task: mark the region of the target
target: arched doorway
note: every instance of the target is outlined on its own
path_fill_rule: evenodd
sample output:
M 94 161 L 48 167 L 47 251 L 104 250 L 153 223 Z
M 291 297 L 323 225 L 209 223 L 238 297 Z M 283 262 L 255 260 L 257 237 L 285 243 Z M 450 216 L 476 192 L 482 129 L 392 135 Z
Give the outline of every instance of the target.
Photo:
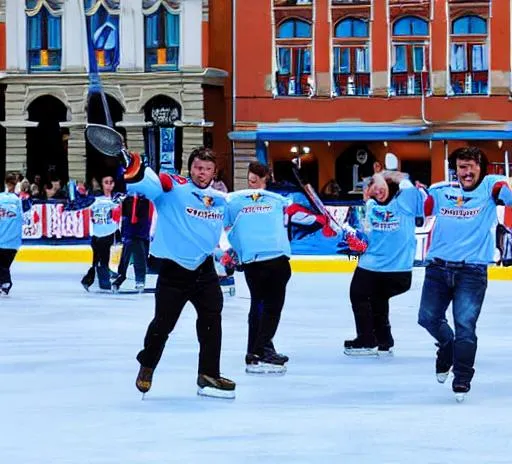
M 104 175 L 110 175 L 116 178 L 119 167 L 118 159 L 106 156 L 97 151 L 87 140 L 86 142 L 86 182 L 90 185 L 93 178 L 99 181 Z M 107 124 L 104 108 L 100 94 L 92 94 L 88 100 L 87 113 L 87 122 L 97 124 Z M 123 120 L 123 115 L 124 111 L 122 105 L 113 97 L 107 94 L 106 98 L 110 113 L 111 118 L 114 125 Z M 126 138 L 126 132 L 124 128 L 120 127 L 115 127 L 125 138 L 128 145 L 129 142 Z
M 373 176 L 373 164 L 375 160 L 374 155 L 370 152 L 366 146 L 357 144 L 352 146 L 345 151 L 336 159 L 335 168 L 335 179 L 341 190 L 343 197 L 347 196 L 350 192 L 359 191 L 362 195 L 362 190 L 359 185 L 363 178 Z
M 62 101 L 51 95 L 44 95 L 35 99 L 28 107 L 28 120 L 39 123 L 37 127 L 27 128 L 26 132 L 27 152 L 27 168 L 26 177 L 32 182 L 37 174 L 41 176 L 41 180 L 46 183 L 52 180 L 60 180 L 63 185 L 69 181 L 67 143 L 69 136 L 69 129 L 59 127 L 61 122 L 66 122 L 68 109 Z
M 144 107 L 145 119 L 146 122 L 151 122 L 153 125 L 144 129 L 145 151 L 147 164 L 157 172 L 180 173 L 182 168 L 183 134 L 182 128 L 174 127 L 174 121 L 181 119 L 182 113 L 182 109 L 179 103 L 167 96 L 163 95 L 157 95 L 149 100 Z

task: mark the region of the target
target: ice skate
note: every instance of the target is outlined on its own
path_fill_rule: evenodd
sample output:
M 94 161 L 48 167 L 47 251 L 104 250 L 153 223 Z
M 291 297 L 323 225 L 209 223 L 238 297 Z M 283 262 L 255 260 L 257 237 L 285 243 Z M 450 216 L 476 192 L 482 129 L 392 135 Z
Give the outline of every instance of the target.
M 436 378 L 439 383 L 444 384 L 449 376 L 451 368 L 451 362 L 447 362 L 444 358 L 440 347 L 436 354 Z M 449 350 L 452 349 L 450 344 Z M 439 343 L 435 345 L 440 346 Z
M 261 357 L 255 354 L 247 354 L 245 358 L 246 366 L 246 373 L 253 374 L 273 374 L 282 375 L 286 373 L 287 369 L 286 364 L 288 357 L 271 352 L 267 352 Z
M 236 383 L 229 379 L 221 377 L 216 378 L 203 374 L 199 374 L 197 380 L 198 389 L 197 394 L 201 396 L 229 399 L 235 399 L 235 393 Z
M 136 381 L 136 386 L 139 391 L 144 394 L 150 390 L 152 384 L 152 380 L 154 369 L 142 366 L 141 365 Z
M 0 295 L 7 296 L 8 296 L 10 290 L 12 286 L 12 284 L 10 283 L 3 283 L 0 287 Z
M 139 293 L 144 293 L 145 285 L 145 283 L 143 282 L 136 282 L 135 287 L 136 292 Z
M 115 294 L 119 294 L 119 287 L 116 283 L 112 283 L 111 288 L 112 293 Z
M 344 354 L 351 356 L 378 356 L 378 349 L 377 345 L 367 344 L 369 343 L 364 343 L 359 339 L 357 338 L 353 340 L 346 340 L 344 343 Z
M 467 394 L 470 390 L 470 383 L 468 382 L 464 382 L 454 381 L 452 385 L 453 393 L 454 391 L 456 402 L 460 403 L 464 401 Z
M 394 355 L 393 346 L 394 345 L 386 344 L 379 344 L 378 347 L 377 352 L 378 356 L 383 357 L 389 357 Z

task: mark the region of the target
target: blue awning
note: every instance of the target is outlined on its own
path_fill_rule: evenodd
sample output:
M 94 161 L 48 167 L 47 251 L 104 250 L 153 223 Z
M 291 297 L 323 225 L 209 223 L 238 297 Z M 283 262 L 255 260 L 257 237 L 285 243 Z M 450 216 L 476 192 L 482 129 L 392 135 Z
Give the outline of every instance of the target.
M 352 124 L 278 124 L 260 125 L 257 127 L 256 136 L 257 140 L 267 141 L 271 142 L 298 141 L 366 141 L 399 140 L 428 140 L 428 134 L 421 134 L 428 127 L 422 126 L 401 125 L 395 124 L 370 124 L 366 123 Z
M 484 130 L 480 129 L 470 130 L 465 129 L 465 130 L 436 131 L 429 135 L 433 141 L 450 140 L 512 140 L 512 131 L 490 130 Z
M 228 133 L 228 136 L 229 140 L 234 141 L 256 141 L 256 131 L 233 131 Z

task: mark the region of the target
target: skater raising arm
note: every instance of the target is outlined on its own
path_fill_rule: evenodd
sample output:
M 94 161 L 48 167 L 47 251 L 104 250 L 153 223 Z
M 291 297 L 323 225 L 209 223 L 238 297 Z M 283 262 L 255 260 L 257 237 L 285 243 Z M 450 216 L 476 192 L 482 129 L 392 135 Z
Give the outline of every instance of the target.
M 364 193 L 366 201 L 366 216 L 368 223 L 368 248 L 360 258 L 350 286 L 350 297 L 355 320 L 357 336 L 354 340 L 346 340 L 344 346 L 346 355 L 364 355 L 389 354 L 394 344 L 389 321 L 389 300 L 394 296 L 404 293 L 410 288 L 416 247 L 415 228 L 416 218 L 423 213 L 423 194 L 411 184 L 403 172 L 386 172 L 374 174 Z
M 223 305 L 223 297 L 214 265 L 213 254 L 218 244 L 223 227 L 226 203 L 225 194 L 209 187 L 216 172 L 216 156 L 211 150 L 201 147 L 192 151 L 188 163 L 190 178 L 165 175 L 158 176 L 150 169 L 143 170 L 140 160 L 136 155 L 125 154 L 126 173 L 125 178 L 128 184 L 128 191 L 142 193 L 153 202 L 158 216 L 154 238 L 150 246 L 152 255 L 162 260 L 155 295 L 155 314 L 146 332 L 143 349 L 136 356 L 141 366 L 135 383 L 140 392 L 146 393 L 151 388 L 154 371 L 159 362 L 169 335 L 173 330 L 186 303 L 190 301 L 197 311 L 197 334 L 200 346 L 197 383 L 199 395 L 229 398 L 235 397 L 235 382 L 220 376 L 221 328 L 221 313 Z
M 482 150 L 476 147 L 464 147 L 454 151 L 450 157 L 450 164 L 457 174 L 457 182 L 445 182 L 433 185 L 429 190 L 426 212 L 436 217 L 427 259 L 429 263 L 426 269 L 419 312 L 419 323 L 436 339 L 437 345 L 436 375 L 439 382 L 444 384 L 452 367 L 454 376 L 452 387 L 459 401 L 470 389 L 477 347 L 476 326 L 487 288 L 487 265 L 493 261 L 495 234 L 493 228 L 497 223 L 496 203 L 512 204 L 512 195 L 505 176 L 486 175 L 488 162 Z M 452 302 L 455 331 L 448 324 L 445 312 Z

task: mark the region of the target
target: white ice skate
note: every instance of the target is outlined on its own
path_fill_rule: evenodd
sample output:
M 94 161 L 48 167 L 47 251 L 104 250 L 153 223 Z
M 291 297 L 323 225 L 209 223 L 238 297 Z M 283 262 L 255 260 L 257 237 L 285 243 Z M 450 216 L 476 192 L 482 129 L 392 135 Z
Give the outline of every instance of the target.
M 235 393 L 236 383 L 223 377 L 215 378 L 205 375 L 199 374 L 197 381 L 198 388 L 197 393 L 200 396 L 227 399 L 235 399 Z
M 444 372 L 436 373 L 436 377 L 438 382 L 442 384 L 444 384 L 449 376 L 450 372 L 450 370 L 446 371 L 448 372 Z
M 251 374 L 264 374 L 283 375 L 286 373 L 287 369 L 286 365 L 281 365 L 269 363 L 261 362 L 246 364 L 246 373 Z
M 348 356 L 357 357 L 377 356 L 379 355 L 377 347 L 370 348 L 370 347 L 355 348 L 351 347 L 345 347 L 344 350 L 344 354 Z
M 468 393 L 460 392 L 456 392 L 455 394 L 455 398 L 457 403 L 461 403 L 464 402 L 465 398 L 467 394 Z

